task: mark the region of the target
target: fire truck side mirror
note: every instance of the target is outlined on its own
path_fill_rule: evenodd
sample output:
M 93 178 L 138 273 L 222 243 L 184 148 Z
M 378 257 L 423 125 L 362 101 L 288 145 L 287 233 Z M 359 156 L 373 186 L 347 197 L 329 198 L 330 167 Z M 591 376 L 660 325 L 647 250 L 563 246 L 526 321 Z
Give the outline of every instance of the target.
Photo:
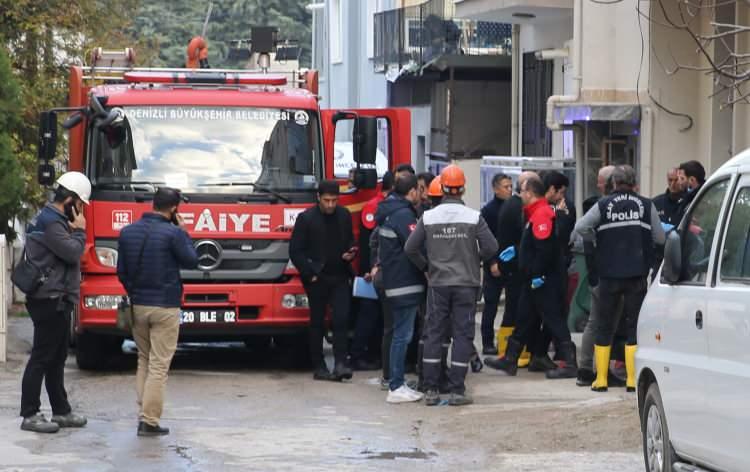
M 38 158 L 39 164 L 37 177 L 40 184 L 46 186 L 52 185 L 55 180 L 55 168 L 49 162 L 54 160 L 57 142 L 57 113 L 53 111 L 45 111 L 40 114 L 39 136 L 38 149 Z
M 54 159 L 55 155 L 57 140 L 57 113 L 53 111 L 45 111 L 40 114 L 39 138 L 38 149 L 38 160 L 41 161 L 48 162 Z
M 353 135 L 353 157 L 355 162 L 359 165 L 365 165 L 365 167 L 374 166 L 376 162 L 377 144 L 377 118 L 371 117 L 356 117 Z

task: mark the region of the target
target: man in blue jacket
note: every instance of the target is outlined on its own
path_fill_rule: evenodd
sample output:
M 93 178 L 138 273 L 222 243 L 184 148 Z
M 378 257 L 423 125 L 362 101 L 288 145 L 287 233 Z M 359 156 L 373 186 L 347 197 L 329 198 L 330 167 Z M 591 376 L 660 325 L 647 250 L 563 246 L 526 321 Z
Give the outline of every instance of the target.
M 140 409 L 137 436 L 156 436 L 169 434 L 169 429 L 161 427 L 159 423 L 163 408 L 163 398 L 168 372 L 177 344 L 180 322 L 180 310 L 183 288 L 180 276 L 180 269 L 195 269 L 198 264 L 198 257 L 190 237 L 186 232 L 184 223 L 178 212 L 181 196 L 178 190 L 162 187 L 157 190 L 154 196 L 152 213 L 147 213 L 137 222 L 122 229 L 118 245 L 118 277 L 129 295 L 134 312 L 133 336 L 138 348 L 138 365 L 136 379 L 136 387 Z
M 400 403 L 418 401 L 424 396 L 411 388 L 405 383 L 404 375 L 407 348 L 413 335 L 415 319 L 425 292 L 425 283 L 423 273 L 404 255 L 404 245 L 417 223 L 417 213 L 416 206 L 420 201 L 417 177 L 407 174 L 396 181 L 393 196 L 381 202 L 378 206 L 376 220 L 378 224 L 379 253 L 385 297 L 392 311 L 394 331 L 390 351 L 390 378 L 389 391 L 386 401 L 390 403 Z

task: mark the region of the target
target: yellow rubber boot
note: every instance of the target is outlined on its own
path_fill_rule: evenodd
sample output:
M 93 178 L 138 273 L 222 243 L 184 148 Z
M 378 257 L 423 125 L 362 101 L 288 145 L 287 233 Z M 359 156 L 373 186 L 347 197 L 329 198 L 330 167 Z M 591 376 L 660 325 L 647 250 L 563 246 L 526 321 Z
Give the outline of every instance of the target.
M 636 388 L 635 377 L 635 356 L 637 349 L 637 345 L 625 345 L 625 360 L 627 377 L 626 382 L 626 392 L 635 392 Z
M 520 368 L 527 368 L 530 363 L 531 359 L 531 355 L 527 350 L 525 346 L 522 352 L 522 353 L 519 357 L 517 365 Z
M 601 392 L 606 392 L 608 389 L 608 373 L 610 358 L 611 346 L 606 346 L 594 345 L 594 353 L 596 373 L 596 378 L 591 387 L 592 391 Z
M 514 327 L 500 327 L 497 333 L 498 357 L 501 358 L 504 356 L 507 348 L 508 340 L 513 333 Z

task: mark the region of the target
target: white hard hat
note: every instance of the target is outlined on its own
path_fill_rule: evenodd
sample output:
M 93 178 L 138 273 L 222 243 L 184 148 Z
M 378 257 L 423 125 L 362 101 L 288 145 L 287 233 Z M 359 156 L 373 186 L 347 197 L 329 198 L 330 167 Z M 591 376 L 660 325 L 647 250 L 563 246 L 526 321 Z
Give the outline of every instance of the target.
M 91 184 L 88 178 L 84 174 L 74 171 L 63 173 L 57 180 L 57 184 L 74 193 L 86 204 L 89 204 L 89 200 L 91 193 Z

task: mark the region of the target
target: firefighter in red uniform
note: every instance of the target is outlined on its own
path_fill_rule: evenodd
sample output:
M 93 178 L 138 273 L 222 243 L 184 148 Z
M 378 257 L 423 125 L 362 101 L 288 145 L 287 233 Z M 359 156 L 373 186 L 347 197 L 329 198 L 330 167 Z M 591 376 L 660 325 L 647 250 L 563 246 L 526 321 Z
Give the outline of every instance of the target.
M 522 291 L 519 303 L 517 326 L 509 339 L 505 356 L 501 358 L 486 358 L 485 365 L 503 371 L 510 375 L 516 375 L 518 359 L 524 346 L 528 344 L 530 335 L 542 322 L 554 339 L 561 352 L 562 361 L 556 369 L 546 371 L 547 378 L 573 378 L 577 377 L 576 350 L 566 323 L 561 314 L 560 291 L 562 285 L 559 280 L 561 263 L 560 250 L 555 231 L 555 213 L 544 197 L 545 189 L 540 178 L 528 178 L 521 189 L 521 194 L 528 223 L 523 233 L 520 246 L 519 266 L 523 273 Z M 532 352 L 532 355 L 546 355 L 547 346 L 538 345 L 528 347 L 542 352 Z

